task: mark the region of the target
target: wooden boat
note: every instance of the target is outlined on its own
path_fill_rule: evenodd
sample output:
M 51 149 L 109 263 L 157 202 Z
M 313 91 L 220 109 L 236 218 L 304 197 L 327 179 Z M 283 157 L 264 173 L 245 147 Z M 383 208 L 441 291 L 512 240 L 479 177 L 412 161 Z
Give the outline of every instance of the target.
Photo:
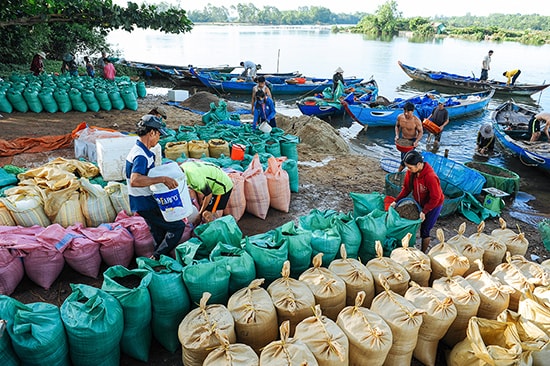
M 276 76 L 266 75 L 266 81 L 271 91 L 272 95 L 304 95 L 311 94 L 323 91 L 327 87 L 332 85 L 332 78 L 325 78 L 297 77 L 289 78 Z M 252 81 L 243 80 L 242 78 L 234 77 L 228 80 L 226 75 L 220 73 L 204 72 L 196 72 L 196 76 L 205 86 L 214 90 L 219 93 L 251 94 L 252 90 L 256 83 Z M 359 83 L 364 79 L 358 78 L 346 78 L 345 81 L 346 85 L 350 85 Z
M 415 96 L 404 100 L 399 98 L 395 99 L 392 103 L 386 106 L 382 106 L 378 105 L 374 106 L 368 103 L 358 103 L 350 104 L 346 102 L 343 103 L 345 109 L 352 119 L 362 124 L 371 127 L 395 126 L 398 116 L 404 112 L 403 108 L 406 102 L 412 102 L 415 106 L 415 115 L 422 120 L 426 119 L 437 105 L 439 97 L 444 97 L 448 100 L 445 105 L 449 115 L 449 119 L 457 119 L 465 116 L 482 112 L 486 108 L 494 94 L 494 89 L 474 93 L 450 95 L 441 95 L 435 91 Z
M 353 87 L 346 89 L 342 86 L 337 89 L 333 95 L 332 91 L 332 87 L 327 87 L 323 92 L 311 97 L 303 98 L 295 102 L 302 114 L 307 115 L 315 116 L 320 118 L 337 116 L 345 114 L 345 110 L 341 102 L 341 98 L 351 104 L 355 102 L 374 102 L 378 95 L 378 85 L 374 79 L 369 80 L 353 85 Z
M 550 86 L 550 84 L 537 84 L 517 83 L 513 85 L 506 85 L 506 82 L 492 80 L 482 81 L 478 78 L 474 77 L 457 75 L 441 71 L 434 71 L 425 69 L 421 69 L 403 64 L 401 61 L 397 61 L 400 67 L 411 79 L 441 86 L 465 89 L 474 91 L 487 90 L 494 88 L 498 94 L 521 95 L 528 96 L 541 91 Z
M 492 113 L 493 128 L 497 142 L 514 155 L 518 156 L 521 162 L 529 166 L 533 166 L 550 173 L 550 142 L 548 142 L 543 133 L 540 140 L 535 142 L 529 142 L 531 134 L 528 129 L 529 121 L 538 113 L 521 106 L 510 100 L 498 106 Z

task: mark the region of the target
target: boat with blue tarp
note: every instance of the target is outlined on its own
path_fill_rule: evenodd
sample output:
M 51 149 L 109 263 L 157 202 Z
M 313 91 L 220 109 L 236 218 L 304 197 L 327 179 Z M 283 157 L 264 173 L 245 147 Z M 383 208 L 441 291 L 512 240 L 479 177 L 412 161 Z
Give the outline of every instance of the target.
M 285 76 L 269 75 L 264 75 L 268 86 L 270 88 L 272 95 L 303 95 L 312 94 L 323 91 L 327 87 L 331 87 L 333 83 L 332 78 L 319 78 L 298 76 L 289 78 Z M 256 82 L 248 79 L 237 76 L 228 76 L 222 73 L 202 72 L 197 71 L 195 74 L 200 81 L 207 87 L 219 93 L 251 94 Z M 348 86 L 362 82 L 362 78 L 353 78 L 345 78 L 344 81 Z
M 486 91 L 471 93 L 451 95 L 442 95 L 436 91 L 432 91 L 424 94 L 417 95 L 408 99 L 396 98 L 390 105 L 374 105 L 371 103 L 343 103 L 345 109 L 352 119 L 362 124 L 371 127 L 384 127 L 395 126 L 398 116 L 403 113 L 405 104 L 409 102 L 415 105 L 414 114 L 422 120 L 428 118 L 442 97 L 446 99 L 445 104 L 450 119 L 456 119 L 481 112 L 486 108 L 494 94 L 494 90 L 491 89 Z
M 322 93 L 319 93 L 314 96 L 308 96 L 295 102 L 302 114 L 306 115 L 315 116 L 320 118 L 337 116 L 346 114 L 342 101 L 352 104 L 356 102 L 375 102 L 378 95 L 378 86 L 375 80 L 371 79 L 354 85 L 346 89 L 340 82 L 333 93 L 332 87 L 325 88 Z
M 495 136 L 497 142 L 508 151 L 519 158 L 524 165 L 536 167 L 550 174 L 550 143 L 543 133 L 539 141 L 530 142 L 531 133 L 529 129 L 529 122 L 534 119 L 537 112 L 524 107 L 516 103 L 512 99 L 496 107 L 491 116 Z
M 517 83 L 510 85 L 503 81 L 488 80 L 484 81 L 474 76 L 465 76 L 439 71 L 418 68 L 404 64 L 400 61 L 397 62 L 399 66 L 411 79 L 441 86 L 465 89 L 477 91 L 494 89 L 498 94 L 518 95 L 529 96 L 545 89 L 550 86 L 550 84 L 539 84 Z

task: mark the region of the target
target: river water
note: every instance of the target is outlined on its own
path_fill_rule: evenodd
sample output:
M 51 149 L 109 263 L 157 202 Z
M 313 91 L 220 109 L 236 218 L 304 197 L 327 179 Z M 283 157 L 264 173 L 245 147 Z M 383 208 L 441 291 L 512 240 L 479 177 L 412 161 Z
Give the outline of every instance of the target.
M 550 45 L 529 46 L 511 42 L 496 43 L 487 41 L 477 42 L 446 38 L 420 43 L 401 36 L 389 41 L 373 40 L 358 34 L 332 34 L 329 27 L 315 26 L 288 26 L 196 25 L 191 33 L 180 35 L 170 35 L 150 30 L 138 30 L 134 32 L 114 31 L 108 37 L 108 41 L 121 52 L 121 57 L 133 61 L 179 65 L 213 66 L 222 65 L 238 65 L 240 61 L 251 60 L 262 65 L 263 72 L 280 72 L 299 71 L 308 76 L 331 77 L 337 67 L 343 67 L 345 77 L 354 76 L 366 78 L 374 77 L 379 86 L 379 94 L 391 100 L 433 90 L 435 86 L 412 81 L 398 68 L 397 61 L 413 66 L 445 71 L 457 74 L 479 76 L 481 61 L 490 48 L 494 51 L 489 79 L 504 80 L 502 73 L 509 69 L 520 68 L 522 73 L 517 82 L 536 83 L 550 82 L 550 70 L 547 65 L 550 54 Z M 550 213 L 550 191 L 547 175 L 524 165 L 518 159 L 501 152 L 500 156 L 489 159 L 489 163 L 505 167 L 519 174 L 522 178 L 521 193 L 513 204 L 523 220 L 534 224 L 543 215 Z M 482 114 L 453 121 L 446 127 L 438 154 L 448 150 L 449 158 L 462 163 L 473 159 L 476 136 L 480 125 L 490 121 L 491 110 L 508 99 L 497 95 Z M 378 158 L 387 157 L 398 158 L 399 154 L 393 144 L 394 128 L 369 128 L 366 132 L 356 123 L 351 122 L 349 118 L 337 118 L 329 122 L 347 138 L 352 149 L 359 153 Z M 516 97 L 515 101 L 536 110 L 550 110 L 550 90 L 528 97 Z M 276 98 L 278 112 L 288 115 L 301 115 L 294 103 L 297 97 Z M 440 92 L 454 94 L 462 91 L 444 90 Z M 420 147 L 425 148 L 425 136 Z M 236 99 L 248 101 L 248 97 Z

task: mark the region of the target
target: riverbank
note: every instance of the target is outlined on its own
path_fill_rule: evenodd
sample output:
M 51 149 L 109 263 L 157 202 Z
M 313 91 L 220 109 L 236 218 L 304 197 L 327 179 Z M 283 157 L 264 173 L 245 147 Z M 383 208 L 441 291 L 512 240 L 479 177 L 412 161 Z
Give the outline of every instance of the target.
M 386 172 L 381 169 L 378 160 L 351 152 L 345 141 L 331 125 L 318 119 L 307 117 L 289 117 L 277 115 L 277 124 L 288 132 L 300 136 L 302 142 L 298 145 L 299 161 L 299 192 L 292 194 L 290 211 L 286 213 L 270 209 L 265 221 L 247 214 L 238 222 L 244 235 L 251 235 L 268 231 L 290 221 L 297 221 L 300 216 L 306 215 L 313 209 L 325 210 L 330 209 L 348 212 L 354 208 L 349 192 L 369 193 L 377 191 L 383 192 Z M 150 95 L 139 101 L 138 111 L 125 110 L 117 111 L 53 113 L 11 113 L 0 120 L 4 139 L 11 139 L 26 136 L 58 135 L 68 133 L 83 121 L 91 125 L 125 131 L 133 131 L 136 123 L 143 114 L 166 101 L 166 97 L 162 95 Z M 25 303 L 43 301 L 60 305 L 70 293 L 70 283 L 84 283 L 101 288 L 103 278 L 93 279 L 78 274 L 67 267 L 48 291 L 44 290 L 25 278 L 11 296 Z M 505 207 L 502 216 L 513 230 L 521 229 L 530 243 L 527 259 L 534 255 L 541 261 L 550 257 L 543 245 L 536 229 L 513 218 Z M 20 154 L 9 159 L 3 158 L 0 165 L 11 164 L 28 167 L 38 166 L 57 157 L 74 158 L 73 147 L 65 149 L 35 154 Z M 201 123 L 201 116 L 175 107 L 165 106 L 168 114 L 167 125 L 175 130 L 181 125 L 190 125 Z M 461 222 L 467 222 L 466 235 L 474 233 L 477 227 L 460 215 L 452 215 L 438 220 L 434 230 L 439 228 L 443 229 L 446 239 L 455 236 Z M 157 344 L 153 344 L 149 365 L 172 365 L 181 363 L 181 352 L 170 354 Z M 209 93 L 199 93 L 188 100 L 189 107 L 208 106 L 211 101 L 217 101 L 217 97 Z M 498 219 L 489 219 L 486 223 L 486 234 L 498 227 Z M 123 355 L 120 365 L 139 365 L 143 364 Z M 241 120 L 250 120 L 252 116 L 242 115 Z

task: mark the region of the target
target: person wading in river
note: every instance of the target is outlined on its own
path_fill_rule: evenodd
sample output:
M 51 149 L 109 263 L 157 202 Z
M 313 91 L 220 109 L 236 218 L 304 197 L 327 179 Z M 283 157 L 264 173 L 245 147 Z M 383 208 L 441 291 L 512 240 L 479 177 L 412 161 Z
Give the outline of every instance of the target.
M 422 124 L 419 118 L 413 114 L 415 108 L 413 103 L 407 102 L 404 107 L 404 112 L 397 117 L 397 121 L 395 127 L 395 142 L 397 143 L 400 138 L 400 133 L 402 139 L 410 140 L 412 144 L 413 148 L 416 148 L 423 135 L 423 129 Z M 406 153 L 407 152 L 401 152 L 401 159 L 402 161 L 398 170 L 399 172 L 403 170 L 405 166 L 403 162 L 403 159 Z

